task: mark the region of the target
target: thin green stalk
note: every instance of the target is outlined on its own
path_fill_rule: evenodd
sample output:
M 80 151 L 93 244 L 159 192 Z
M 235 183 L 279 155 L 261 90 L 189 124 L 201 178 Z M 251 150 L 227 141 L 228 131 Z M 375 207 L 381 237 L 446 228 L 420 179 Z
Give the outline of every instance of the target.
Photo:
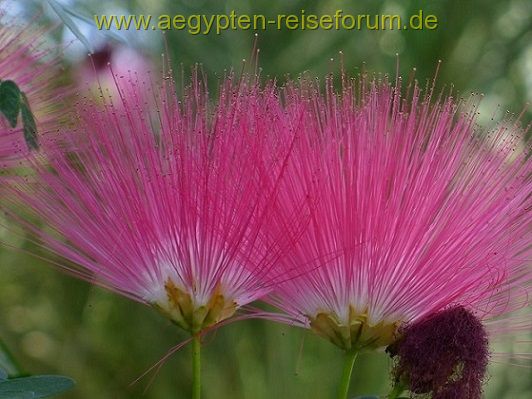
M 201 399 L 201 338 L 199 334 L 194 334 L 192 340 L 192 351 L 193 373 L 193 380 L 192 395 L 192 399 Z
M 358 351 L 353 350 L 346 353 L 346 357 L 342 374 L 342 377 L 339 390 L 338 399 L 347 399 L 351 378 L 353 367 L 357 357 Z

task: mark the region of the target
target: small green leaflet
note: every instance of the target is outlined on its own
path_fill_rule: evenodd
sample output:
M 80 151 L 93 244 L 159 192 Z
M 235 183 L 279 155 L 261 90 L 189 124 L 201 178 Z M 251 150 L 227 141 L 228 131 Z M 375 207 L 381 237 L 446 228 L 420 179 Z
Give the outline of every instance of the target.
M 28 100 L 25 94 L 21 92 L 21 99 L 20 110 L 22 119 L 23 127 L 23 131 L 25 140 L 29 148 L 35 150 L 39 148 L 37 136 L 37 130 L 35 120 L 31 111 Z
M 50 397 L 64 392 L 71 389 L 74 385 L 74 381 L 68 377 L 49 375 L 44 375 L 40 376 L 34 376 L 10 379 L 4 380 L 0 380 L 0 399 L 34 399 Z
M 17 123 L 17 119 L 20 111 L 21 95 L 20 89 L 18 87 L 13 81 L 9 80 L 0 81 L 0 112 L 2 112 L 12 127 L 16 127 Z
M 0 81 L 0 113 L 3 114 L 6 119 L 13 128 L 17 126 L 18 116 L 20 113 L 22 121 L 23 132 L 26 143 L 29 149 L 38 149 L 38 143 L 36 123 L 27 98 L 25 94 L 20 90 L 16 83 L 10 80 Z

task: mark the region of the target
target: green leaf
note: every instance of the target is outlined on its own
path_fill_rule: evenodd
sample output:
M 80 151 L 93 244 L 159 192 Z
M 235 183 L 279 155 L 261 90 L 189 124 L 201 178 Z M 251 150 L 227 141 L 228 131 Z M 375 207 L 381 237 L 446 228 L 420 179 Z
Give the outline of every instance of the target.
M 22 119 L 23 127 L 24 138 L 29 149 L 38 149 L 39 147 L 36 124 L 35 120 L 30 108 L 28 100 L 25 94 L 21 93 L 22 100 L 20 106 L 21 115 Z
M 18 115 L 20 111 L 21 93 L 16 83 L 10 80 L 0 82 L 0 112 L 2 112 L 12 127 L 16 127 Z
M 0 399 L 27 398 L 35 398 L 35 399 L 48 397 L 59 394 L 71 389 L 74 385 L 74 381 L 68 377 L 49 375 L 44 375 L 40 376 L 33 376 L 0 381 Z
M 65 10 L 64 6 L 59 3 L 55 0 L 48 0 L 48 2 L 54 11 L 59 17 L 62 21 L 70 30 L 85 46 L 92 54 L 92 47 L 87 39 L 82 33 L 74 22 L 69 15 L 69 13 Z
M 86 23 L 92 27 L 94 26 L 94 20 L 91 18 L 79 12 L 72 7 L 69 7 L 65 5 L 62 5 L 63 10 L 71 16 L 80 20 Z M 125 39 L 118 34 L 112 31 L 108 31 L 104 30 L 99 32 L 106 36 L 108 36 L 119 42 L 124 44 L 127 43 Z
M 11 396 L 9 396 L 9 399 L 34 399 L 35 397 L 35 396 L 34 392 L 24 392 L 26 393 L 14 394 Z

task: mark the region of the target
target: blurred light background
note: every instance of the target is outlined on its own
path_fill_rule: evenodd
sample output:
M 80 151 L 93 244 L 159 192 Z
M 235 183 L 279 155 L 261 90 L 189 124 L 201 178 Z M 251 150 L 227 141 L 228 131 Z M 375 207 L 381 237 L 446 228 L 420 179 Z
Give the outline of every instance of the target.
M 356 73 L 364 63 L 369 71 L 394 74 L 399 53 L 401 73 L 406 74 L 415 66 L 420 82 L 433 77 L 438 60 L 443 61 L 438 80 L 440 86 L 451 83 L 464 96 L 472 91 L 486 94 L 481 109 L 481 123 L 488 123 L 491 117 L 501 118 L 507 109 L 518 114 L 532 98 L 532 3 L 528 0 L 444 0 L 422 1 L 390 0 L 128 0 L 57 0 L 63 4 L 88 16 L 95 14 L 207 14 L 228 12 L 233 9 L 240 13 L 260 13 L 270 15 L 296 13 L 333 13 L 337 8 L 353 14 L 398 13 L 407 16 L 420 9 L 438 16 L 441 27 L 432 31 L 266 31 L 259 34 L 260 62 L 264 74 L 283 80 L 287 74 L 294 76 L 306 70 L 320 76 L 339 67 L 329 61 L 343 51 L 346 70 Z M 64 398 L 120 399 L 125 398 L 189 398 L 190 378 L 189 347 L 172 355 L 156 375 L 152 373 L 136 384 L 130 384 L 176 344 L 187 336 L 150 309 L 61 274 L 43 262 L 25 253 L 37 251 L 27 239 L 14 237 L 0 226 L 0 242 L 8 241 L 22 252 L 0 248 L 0 337 L 27 371 L 33 373 L 59 373 L 71 376 L 78 381 L 76 389 Z M 245 321 L 225 327 L 208 338 L 204 353 L 204 397 L 217 399 L 328 398 L 334 393 L 341 366 L 341 356 L 332 345 L 303 331 L 262 321 Z M 213 79 L 232 67 L 239 70 L 242 58 L 249 58 L 253 40 L 252 31 L 227 31 L 220 35 L 193 36 L 183 31 L 167 32 L 165 39 L 173 62 L 188 67 L 199 62 Z M 68 45 L 65 51 L 66 72 L 75 82 L 76 72 L 86 59 L 87 50 L 60 21 L 45 1 L 16 1 L 13 12 L 43 24 L 58 26 L 50 32 L 50 40 Z M 532 368 L 493 363 L 486 391 L 486 398 L 524 399 L 532 397 Z M 387 393 L 389 362 L 383 354 L 362 355 L 354 374 L 352 394 Z M 157 65 L 165 48 L 161 32 L 117 32 L 124 43 Z M 77 20 L 79 28 L 97 50 L 112 38 L 96 30 L 91 24 Z M 531 115 L 529 110 L 522 121 L 528 123 Z

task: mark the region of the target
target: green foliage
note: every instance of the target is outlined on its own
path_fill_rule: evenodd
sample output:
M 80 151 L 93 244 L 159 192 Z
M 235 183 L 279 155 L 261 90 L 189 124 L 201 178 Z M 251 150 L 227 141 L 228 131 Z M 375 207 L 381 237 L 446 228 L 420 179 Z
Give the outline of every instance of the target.
M 21 93 L 20 109 L 23 126 L 23 131 L 25 140 L 27 144 L 30 149 L 38 149 L 39 146 L 37 136 L 37 129 L 34 117 L 31 111 L 28 100 L 25 94 Z
M 26 143 L 30 149 L 37 149 L 38 147 L 37 130 L 35 120 L 26 95 L 22 92 L 15 82 L 8 80 L 0 81 L 0 111 L 5 117 L 13 128 L 17 126 L 18 116 L 20 113 L 22 121 L 23 132 Z
M 6 80 L 4 81 L 0 81 L 0 112 L 3 113 L 6 118 L 10 124 L 13 128 L 17 125 L 17 121 L 18 117 L 21 107 L 21 92 L 16 83 L 10 80 Z
M 50 397 L 63 393 L 71 389 L 74 385 L 74 381 L 70 378 L 62 376 L 52 375 L 43 375 L 27 376 L 21 371 L 20 367 L 16 362 L 5 344 L 0 340 L 0 399 L 34 399 Z
M 89 52 L 92 52 L 92 47 L 88 40 L 85 36 L 80 30 L 67 11 L 66 7 L 61 4 L 55 0 L 47 0 L 54 12 L 55 12 L 65 25 L 85 46 Z
M 0 379 L 0 399 L 32 399 L 45 398 L 57 395 L 71 389 L 74 385 L 73 379 L 61 376 L 42 375 L 40 376 L 34 376 L 9 379 Z

